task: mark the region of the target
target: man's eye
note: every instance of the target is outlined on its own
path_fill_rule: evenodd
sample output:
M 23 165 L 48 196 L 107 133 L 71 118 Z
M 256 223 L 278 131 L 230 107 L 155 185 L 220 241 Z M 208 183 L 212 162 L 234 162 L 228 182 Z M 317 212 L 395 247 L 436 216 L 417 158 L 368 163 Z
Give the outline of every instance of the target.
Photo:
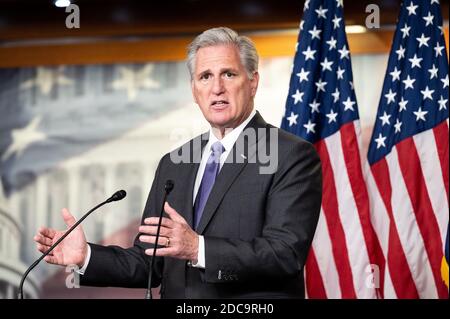
M 206 80 L 210 78 L 210 74 L 204 74 L 202 75 L 201 75 L 200 79 L 202 80 Z
M 234 77 L 236 75 L 234 73 L 230 72 L 226 72 L 225 75 L 225 77 L 230 78 Z

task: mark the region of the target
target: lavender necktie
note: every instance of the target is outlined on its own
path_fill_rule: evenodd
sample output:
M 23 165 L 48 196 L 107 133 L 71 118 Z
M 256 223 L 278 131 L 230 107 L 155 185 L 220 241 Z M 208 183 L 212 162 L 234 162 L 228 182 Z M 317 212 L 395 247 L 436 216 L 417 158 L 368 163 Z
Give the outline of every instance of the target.
M 205 206 L 210 193 L 220 169 L 220 156 L 225 150 L 222 144 L 219 141 L 214 143 L 211 147 L 212 152 L 208 159 L 198 192 L 195 200 L 194 207 L 194 224 L 196 230 L 199 223 Z

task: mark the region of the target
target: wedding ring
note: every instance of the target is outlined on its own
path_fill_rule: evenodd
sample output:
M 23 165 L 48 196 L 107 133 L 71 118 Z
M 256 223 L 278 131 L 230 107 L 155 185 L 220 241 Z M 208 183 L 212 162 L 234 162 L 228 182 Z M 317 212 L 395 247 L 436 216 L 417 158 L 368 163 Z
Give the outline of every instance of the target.
M 170 238 L 167 238 L 166 245 L 166 247 L 169 247 L 170 243 Z

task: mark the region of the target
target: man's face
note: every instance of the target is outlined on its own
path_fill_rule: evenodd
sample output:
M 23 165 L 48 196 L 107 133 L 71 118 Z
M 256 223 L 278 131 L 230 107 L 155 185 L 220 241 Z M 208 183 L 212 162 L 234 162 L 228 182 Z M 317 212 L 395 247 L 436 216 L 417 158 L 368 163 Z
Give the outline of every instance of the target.
M 228 128 L 235 128 L 245 120 L 251 112 L 253 107 L 253 99 L 256 93 L 259 77 L 256 71 L 252 79 L 249 79 L 244 66 L 241 62 L 238 49 L 232 45 L 218 45 L 199 49 L 197 52 L 192 83 L 192 90 L 195 101 L 199 106 L 204 116 L 211 126 L 222 130 Z

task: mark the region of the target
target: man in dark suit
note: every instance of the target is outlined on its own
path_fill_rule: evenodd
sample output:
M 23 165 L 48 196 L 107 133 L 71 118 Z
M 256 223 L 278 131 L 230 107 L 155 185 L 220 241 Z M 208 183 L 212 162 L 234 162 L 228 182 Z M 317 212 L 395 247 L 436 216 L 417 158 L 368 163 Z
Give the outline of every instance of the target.
M 167 215 L 163 218 L 153 272 L 153 286 L 161 285 L 161 298 L 304 298 L 303 270 L 318 220 L 321 202 L 321 168 L 319 158 L 312 145 L 301 139 L 267 124 L 255 109 L 253 101 L 258 85 L 258 56 L 252 42 L 227 28 L 214 28 L 201 33 L 189 46 L 188 60 L 193 96 L 211 127 L 210 131 L 192 140 L 162 158 L 158 166 L 134 245 L 128 249 L 112 246 L 105 247 L 86 242 L 82 229 L 77 229 L 50 255 L 46 257 L 46 262 L 63 265 L 76 264 L 81 267 L 81 284 L 97 286 L 147 287 L 150 261 L 156 239 L 159 212 L 163 204 Z M 35 237 L 39 250 L 44 251 L 61 236 L 62 232 L 43 227 Z M 167 180 L 173 180 L 175 187 L 164 204 L 164 186 Z M 63 210 L 63 217 L 69 227 L 76 221 L 67 210 Z

